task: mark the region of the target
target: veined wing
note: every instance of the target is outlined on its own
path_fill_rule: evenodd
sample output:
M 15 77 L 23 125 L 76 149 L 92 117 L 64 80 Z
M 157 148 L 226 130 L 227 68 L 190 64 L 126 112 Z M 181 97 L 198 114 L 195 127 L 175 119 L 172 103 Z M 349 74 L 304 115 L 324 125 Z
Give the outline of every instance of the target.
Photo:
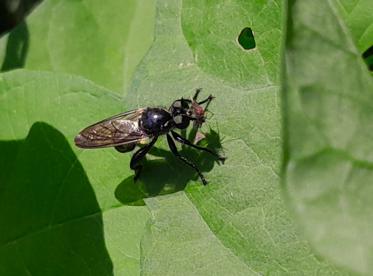
M 150 137 L 139 128 L 138 121 L 145 109 L 142 108 L 119 114 L 89 126 L 81 131 L 75 138 L 75 143 L 78 147 L 85 148 L 90 148 L 111 147 L 128 144 L 135 144 L 144 139 Z

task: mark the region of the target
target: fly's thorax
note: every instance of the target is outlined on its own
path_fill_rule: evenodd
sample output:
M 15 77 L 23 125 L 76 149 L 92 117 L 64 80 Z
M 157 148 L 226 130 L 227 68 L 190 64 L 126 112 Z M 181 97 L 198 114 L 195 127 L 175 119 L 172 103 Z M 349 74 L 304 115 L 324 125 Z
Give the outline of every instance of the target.
M 157 136 L 161 134 L 163 134 L 167 132 L 172 128 L 174 128 L 171 114 L 166 110 L 161 108 L 147 108 L 143 113 L 140 119 L 139 120 L 139 124 L 140 128 L 148 134 Z

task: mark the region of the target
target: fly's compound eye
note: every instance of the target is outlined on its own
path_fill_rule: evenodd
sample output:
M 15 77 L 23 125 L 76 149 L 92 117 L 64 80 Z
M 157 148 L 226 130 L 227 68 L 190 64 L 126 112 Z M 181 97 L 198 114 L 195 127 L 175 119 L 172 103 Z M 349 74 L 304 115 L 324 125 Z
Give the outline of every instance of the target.
M 189 105 L 187 101 L 183 99 L 179 99 L 179 100 L 174 101 L 171 107 L 174 109 L 181 109 L 183 110 L 189 108 Z
M 180 114 L 178 115 L 177 115 L 173 117 L 173 121 L 175 122 L 176 127 L 180 129 L 184 129 L 188 127 L 190 123 L 190 119 L 186 116 L 184 116 Z

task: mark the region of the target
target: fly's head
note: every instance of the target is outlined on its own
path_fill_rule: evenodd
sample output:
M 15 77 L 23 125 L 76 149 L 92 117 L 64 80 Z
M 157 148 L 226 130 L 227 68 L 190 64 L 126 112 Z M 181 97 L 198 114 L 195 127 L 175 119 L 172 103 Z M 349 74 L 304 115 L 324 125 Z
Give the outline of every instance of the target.
M 214 97 L 211 95 L 204 100 L 200 101 L 197 101 L 198 96 L 201 90 L 202 89 L 197 89 L 195 95 L 190 99 L 184 99 L 182 98 L 174 101 L 169 110 L 170 114 L 171 114 L 176 127 L 180 129 L 183 129 L 189 126 L 191 120 L 193 122 L 195 127 L 199 129 L 206 120 L 207 109 L 211 101 Z
M 188 110 L 189 112 L 190 106 L 190 102 L 187 100 L 183 99 L 179 99 L 179 100 L 174 101 L 169 110 L 170 113 L 173 119 L 176 128 L 183 129 L 187 128 L 189 125 L 191 120 Z

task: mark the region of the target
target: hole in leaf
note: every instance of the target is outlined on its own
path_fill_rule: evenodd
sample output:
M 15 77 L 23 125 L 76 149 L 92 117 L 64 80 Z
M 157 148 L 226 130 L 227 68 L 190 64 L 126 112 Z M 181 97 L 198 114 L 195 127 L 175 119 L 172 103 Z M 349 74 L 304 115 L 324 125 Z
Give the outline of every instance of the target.
M 247 27 L 241 31 L 241 32 L 238 37 L 238 42 L 241 46 L 243 49 L 248 50 L 252 49 L 256 47 L 256 44 L 254 36 L 251 28 Z
M 366 63 L 367 64 L 370 71 L 373 71 L 373 45 L 367 49 L 362 55 L 363 58 Z

